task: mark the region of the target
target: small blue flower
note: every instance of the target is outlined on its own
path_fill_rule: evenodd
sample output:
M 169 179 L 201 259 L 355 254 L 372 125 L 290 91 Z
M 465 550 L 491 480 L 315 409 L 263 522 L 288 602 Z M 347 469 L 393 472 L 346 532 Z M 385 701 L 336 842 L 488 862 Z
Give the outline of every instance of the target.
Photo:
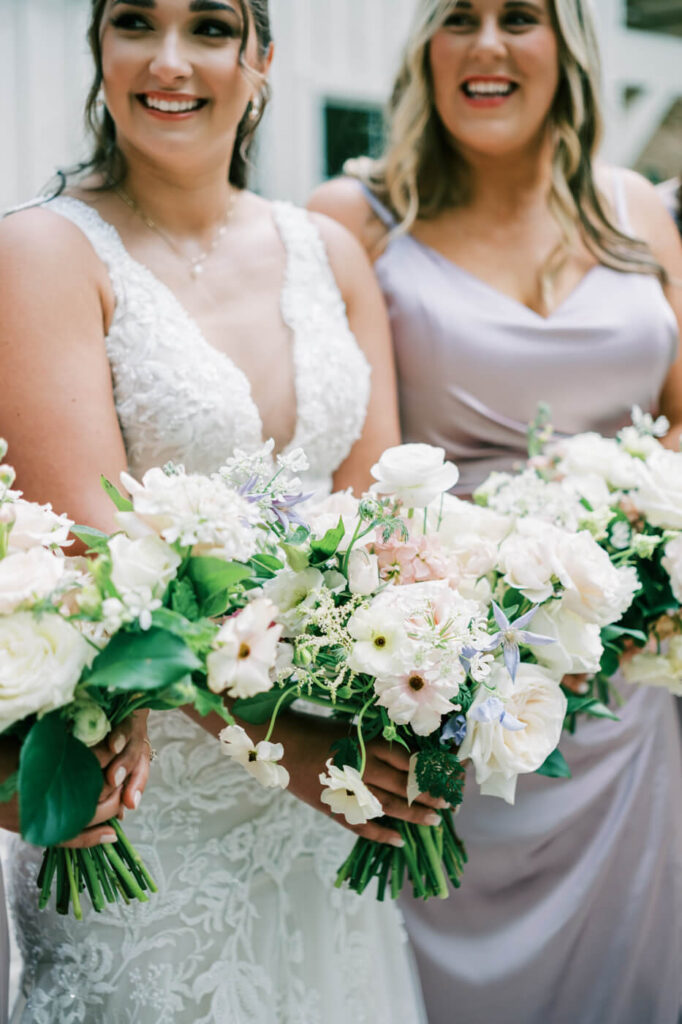
M 511 623 L 503 610 L 493 601 L 493 612 L 499 631 L 492 635 L 487 642 L 477 648 L 482 652 L 491 652 L 502 646 L 505 664 L 514 683 L 520 662 L 519 644 L 539 646 L 550 644 L 556 641 L 552 638 L 535 634 L 525 629 L 539 609 L 535 607 Z
M 495 722 L 499 722 L 506 731 L 521 731 L 525 729 L 526 725 L 513 715 L 507 712 L 502 701 L 496 697 L 491 697 L 470 711 L 471 718 L 481 723 L 488 724 Z
M 453 739 L 457 745 L 461 744 L 464 740 L 467 732 L 467 722 L 463 713 L 448 719 L 441 732 L 440 739 L 441 745 Z

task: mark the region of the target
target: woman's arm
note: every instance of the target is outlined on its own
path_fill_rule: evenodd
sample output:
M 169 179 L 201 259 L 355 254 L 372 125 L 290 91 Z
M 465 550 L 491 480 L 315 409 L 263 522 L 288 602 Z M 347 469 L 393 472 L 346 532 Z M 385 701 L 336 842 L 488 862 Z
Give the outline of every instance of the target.
M 326 217 L 315 217 L 325 243 L 333 271 L 345 302 L 350 326 L 371 367 L 371 394 L 362 434 L 343 463 L 334 474 L 333 484 L 335 491 L 351 487 L 359 494 L 365 491 L 372 482 L 369 470 L 386 448 L 399 444 L 400 437 L 397 402 L 397 389 L 388 318 L 382 295 L 368 259 L 358 242 L 347 231 Z
M 0 223 L 0 363 L 2 370 L 2 398 L 0 402 L 0 435 L 10 443 L 8 460 L 17 472 L 17 485 L 29 500 L 52 503 L 56 511 L 108 532 L 116 528 L 111 504 L 100 487 L 100 473 L 115 481 L 126 465 L 125 451 L 116 415 L 104 337 L 113 302 L 107 273 L 80 230 L 63 218 L 47 210 L 35 209 L 12 216 Z M 137 805 L 149 769 L 144 715 L 139 715 L 96 751 L 106 769 L 102 800 L 95 823 Z M 16 767 L 18 750 L 13 740 L 0 740 L 5 775 Z M 16 804 L 0 805 L 0 826 L 18 828 Z M 78 845 L 91 845 L 102 833 L 92 832 Z
M 654 256 L 666 270 L 671 280 L 664 291 L 677 320 L 679 333 L 682 339 L 682 246 L 679 234 L 655 188 L 634 172 L 623 172 L 626 176 L 626 188 L 629 211 L 634 233 L 648 243 Z M 661 394 L 659 411 L 670 420 L 671 428 L 664 442 L 666 446 L 678 451 L 682 437 L 682 342 L 675 360 L 668 374 Z

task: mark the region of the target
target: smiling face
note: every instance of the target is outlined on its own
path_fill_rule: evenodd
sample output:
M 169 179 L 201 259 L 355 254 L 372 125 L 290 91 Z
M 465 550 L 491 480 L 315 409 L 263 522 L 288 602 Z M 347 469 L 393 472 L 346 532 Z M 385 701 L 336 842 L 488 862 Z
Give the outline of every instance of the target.
M 442 123 L 462 153 L 501 156 L 522 149 L 543 135 L 559 83 L 558 45 L 547 0 L 457 0 L 429 44 L 429 62 L 432 75 L 435 105 Z
M 239 123 L 249 102 L 257 95 L 260 82 L 244 70 L 241 58 L 243 23 L 241 4 L 233 0 L 110 0 L 105 9 L 101 31 L 102 74 L 106 105 L 116 125 L 117 143 L 124 153 L 136 151 L 154 159 L 172 157 L 229 159 Z M 250 26 L 243 62 L 263 73 L 269 63 L 269 56 L 260 61 L 255 30 Z

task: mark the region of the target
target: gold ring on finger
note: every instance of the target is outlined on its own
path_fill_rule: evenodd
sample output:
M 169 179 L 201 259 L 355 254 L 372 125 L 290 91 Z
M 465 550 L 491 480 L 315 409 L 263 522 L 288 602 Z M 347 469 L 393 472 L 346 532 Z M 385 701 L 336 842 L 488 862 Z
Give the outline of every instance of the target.
M 144 741 L 149 748 L 149 758 L 151 764 L 158 756 L 158 752 L 152 745 L 149 739 L 145 737 Z

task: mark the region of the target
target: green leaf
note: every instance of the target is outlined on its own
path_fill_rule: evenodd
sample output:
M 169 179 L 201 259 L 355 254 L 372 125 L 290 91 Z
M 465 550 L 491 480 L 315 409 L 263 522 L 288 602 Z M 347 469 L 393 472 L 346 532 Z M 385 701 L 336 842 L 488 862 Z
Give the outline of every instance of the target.
M 94 660 L 91 671 L 85 681 L 88 688 L 99 688 L 122 692 L 152 691 L 161 690 L 179 681 L 203 665 L 183 639 L 167 630 L 152 626 L 148 631 L 137 633 L 121 631 L 114 636 L 108 645 Z
M 250 724 L 259 725 L 264 724 L 269 721 L 278 703 L 282 697 L 282 690 L 276 687 L 265 693 L 259 694 L 251 698 L 237 700 L 232 707 L 233 714 Z M 291 693 L 285 698 L 280 706 L 281 710 L 287 707 L 295 700 L 297 695 L 294 688 Z
M 223 698 L 221 694 L 215 694 L 208 690 L 196 686 L 195 690 L 194 707 L 199 714 L 204 717 L 211 713 L 215 713 L 220 717 L 228 724 L 233 724 L 233 719 L 224 704 Z
M 276 573 L 284 568 L 284 564 L 277 558 L 273 556 L 265 554 L 258 554 L 250 559 L 248 564 L 253 568 L 257 577 L 268 579 L 274 577 Z
M 200 657 L 210 651 L 219 627 L 213 620 L 202 618 L 192 622 L 177 612 L 170 609 L 162 608 L 155 611 L 152 615 L 152 624 L 179 637 Z
M 416 765 L 416 779 L 420 792 L 447 799 L 451 806 L 456 807 L 462 802 L 465 779 L 465 771 L 456 754 L 448 751 L 440 747 L 423 749 L 419 754 Z
M 17 770 L 10 774 L 4 782 L 0 784 L 0 803 L 5 803 L 10 801 L 15 796 L 18 791 L 19 777 L 19 771 Z
M 361 755 L 358 742 L 351 737 L 337 739 L 330 748 L 333 755 L 333 762 L 335 766 L 342 768 L 347 765 L 359 771 L 361 763 Z
M 607 642 L 616 641 L 622 637 L 627 636 L 636 640 L 643 645 L 647 643 L 647 638 L 646 634 L 639 630 L 625 628 L 618 625 L 610 625 L 602 628 L 601 633 L 602 642 Z
M 182 578 L 173 580 L 170 586 L 170 606 L 173 611 L 183 616 L 189 620 L 193 621 L 201 617 L 199 606 L 194 588 L 190 580 L 186 578 Z
M 286 555 L 287 561 L 291 569 L 295 572 L 300 572 L 309 567 L 309 558 L 307 550 L 292 544 L 286 543 L 282 543 L 281 547 Z
M 110 499 L 114 504 L 118 511 L 128 512 L 133 510 L 133 505 L 131 501 L 123 496 L 113 484 L 103 476 L 100 477 L 101 484 Z
M 103 553 L 108 552 L 108 543 L 109 539 L 108 535 L 94 528 L 78 525 L 71 528 L 71 533 L 84 543 L 90 552 Z
M 336 552 L 341 541 L 345 534 L 345 528 L 342 517 L 340 517 L 337 526 L 328 530 L 320 540 L 311 541 L 310 548 L 311 556 L 310 560 L 311 564 L 318 564 L 328 561 Z
M 201 615 L 210 618 L 218 617 L 226 612 L 235 593 L 243 582 L 252 576 L 253 570 L 247 565 L 236 562 L 227 562 L 215 557 L 194 557 L 189 560 L 186 573 L 194 586 Z
M 33 845 L 49 847 L 73 838 L 83 830 L 94 816 L 103 784 L 103 777 L 99 763 L 91 751 L 69 733 L 66 722 L 59 712 L 53 712 L 35 723 L 22 747 L 19 772 L 19 801 L 21 828 L 24 839 Z
M 537 774 L 553 778 L 563 778 L 567 779 L 572 777 L 571 770 L 562 753 L 557 748 L 546 760 L 541 767 L 537 769 Z
M 581 696 L 570 694 L 567 697 L 567 715 L 584 714 L 599 718 L 610 719 L 615 721 L 619 721 L 619 717 L 612 712 L 605 704 L 593 697 L 589 696 Z
M 606 646 L 600 662 L 600 672 L 607 677 L 614 675 L 618 670 L 620 663 L 620 653 L 618 649 L 614 649 L 610 646 Z

